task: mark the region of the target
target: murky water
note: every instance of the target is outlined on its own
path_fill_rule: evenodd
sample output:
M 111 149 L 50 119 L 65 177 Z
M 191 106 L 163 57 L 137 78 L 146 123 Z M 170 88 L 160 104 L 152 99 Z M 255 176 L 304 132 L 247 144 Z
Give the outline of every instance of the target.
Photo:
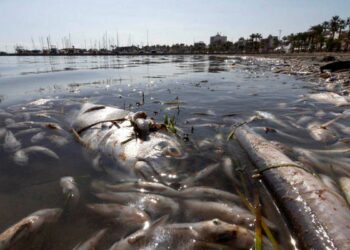
M 135 56 L 131 57 L 0 57 L 0 127 L 12 131 L 21 144 L 21 148 L 37 145 L 49 148 L 58 155 L 57 159 L 38 153 L 30 154 L 27 164 L 16 164 L 13 151 L 0 147 L 0 231 L 4 230 L 22 218 L 39 209 L 64 206 L 65 200 L 58 180 L 64 176 L 74 176 L 81 194 L 79 206 L 63 214 L 57 224 L 42 231 L 31 244 L 33 249 L 71 249 L 98 230 L 107 227 L 111 228 L 104 242 L 99 247 L 105 249 L 134 230 L 134 225 L 113 222 L 86 209 L 86 203 L 104 203 L 94 195 L 97 191 L 91 188 L 91 183 L 97 180 L 112 183 L 136 179 L 132 175 L 118 171 L 118 167 L 107 161 L 102 169 L 93 166 L 93 158 L 75 139 L 69 129 L 75 113 L 83 102 L 115 106 L 135 112 L 142 110 L 160 122 L 167 116 L 175 118 L 176 126 L 182 130 L 180 137 L 189 156 L 185 160 L 176 161 L 165 168 L 178 177 L 171 181 L 167 180 L 166 184 L 176 189 L 185 188 L 181 184 L 185 179 L 188 186 L 207 186 L 234 193 L 242 192 L 251 202 L 259 189 L 263 215 L 279 228 L 273 232 L 283 249 L 292 249 L 291 238 L 283 218 L 260 182 L 251 178 L 251 172 L 240 171 L 243 167 L 253 168 L 246 155 L 234 140 L 225 140 L 236 124 L 256 116 L 249 126 L 266 138 L 283 144 L 282 149 L 291 157 L 311 167 L 315 171 L 336 181 L 341 176 L 349 177 L 349 153 L 346 149 L 349 137 L 348 120 L 340 118 L 329 127 L 334 138 L 330 140 L 315 140 L 310 132 L 313 123 L 323 124 L 341 115 L 345 108 L 302 99 L 302 95 L 314 92 L 315 84 L 304 78 L 271 73 L 271 67 L 283 63 L 277 60 L 248 59 L 244 60 L 221 56 Z M 184 199 L 177 197 L 173 200 L 180 205 L 179 211 L 170 218 L 170 222 L 191 222 L 216 218 L 209 213 L 204 216 L 184 212 Z M 208 175 L 194 182 L 196 173 L 215 163 L 221 164 Z M 230 178 L 222 163 L 226 156 L 234 161 L 232 169 L 234 179 Z M 24 121 L 45 122 L 46 125 L 25 124 L 21 126 L 13 125 Z M 245 208 L 244 202 L 221 201 L 219 202 Z M 38 99 L 51 99 L 41 105 L 27 104 Z M 56 129 L 46 123 L 58 123 L 64 130 Z M 29 127 L 39 129 L 25 132 Z M 214 199 L 197 198 L 202 201 Z M 5 145 L 2 137 L 1 144 Z

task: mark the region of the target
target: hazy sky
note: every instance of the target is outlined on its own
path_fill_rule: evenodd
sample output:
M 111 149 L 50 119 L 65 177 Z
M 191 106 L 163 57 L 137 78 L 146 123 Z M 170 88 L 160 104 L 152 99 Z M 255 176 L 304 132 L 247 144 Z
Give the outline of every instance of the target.
M 48 35 L 51 39 L 51 43 L 62 47 L 62 38 L 71 36 L 71 40 L 74 45 L 83 47 L 99 43 L 106 32 L 110 41 L 116 43 L 117 32 L 119 33 L 119 46 L 131 44 L 146 45 L 148 29 L 149 44 L 193 43 L 193 41 L 200 41 L 209 42 L 209 37 L 217 32 L 227 35 L 229 40 L 237 40 L 240 36 L 247 37 L 252 33 L 261 33 L 264 37 L 270 34 L 278 35 L 281 28 L 283 35 L 307 30 L 312 25 L 317 24 L 329 19 L 334 15 L 338 15 L 343 18 L 350 16 L 350 0 L 137 0 L 14 0 L 0 0 L 0 50 L 13 50 L 14 44 L 22 44 L 32 49 L 32 38 L 36 47 L 40 47 L 40 37 L 44 37 L 45 42 Z

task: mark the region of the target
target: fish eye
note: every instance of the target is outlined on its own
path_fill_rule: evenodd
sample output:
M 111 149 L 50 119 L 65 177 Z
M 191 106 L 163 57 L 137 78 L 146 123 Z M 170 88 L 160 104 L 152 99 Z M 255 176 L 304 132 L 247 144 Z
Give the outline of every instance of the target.
M 167 154 L 171 156 L 176 157 L 180 156 L 181 154 L 178 149 L 177 149 L 173 147 L 169 147 L 167 150 Z
M 162 141 L 160 142 L 156 145 L 155 144 L 154 149 L 161 151 L 162 150 L 169 145 L 166 143 L 168 142 Z
M 214 225 L 219 225 L 220 223 L 221 222 L 217 219 L 214 219 L 213 222 Z

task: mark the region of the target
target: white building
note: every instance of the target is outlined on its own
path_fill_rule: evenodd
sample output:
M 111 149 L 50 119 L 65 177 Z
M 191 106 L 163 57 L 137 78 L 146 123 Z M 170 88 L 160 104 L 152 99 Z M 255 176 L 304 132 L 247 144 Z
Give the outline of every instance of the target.
M 227 42 L 227 37 L 225 36 L 223 36 L 218 33 L 214 36 L 211 36 L 210 39 L 210 44 L 225 43 Z

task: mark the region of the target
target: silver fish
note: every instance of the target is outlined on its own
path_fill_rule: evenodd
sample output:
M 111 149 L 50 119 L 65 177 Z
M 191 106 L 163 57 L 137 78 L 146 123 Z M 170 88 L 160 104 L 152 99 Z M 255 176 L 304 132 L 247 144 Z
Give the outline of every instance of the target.
M 344 106 L 349 105 L 348 100 L 344 97 L 332 92 L 323 92 L 321 93 L 309 94 L 307 97 L 310 99 L 317 101 L 321 103 L 327 103 L 332 104 L 336 106 Z
M 105 229 L 100 230 L 96 233 L 90 238 L 86 241 L 82 243 L 80 243 L 76 246 L 75 246 L 73 250 L 94 250 L 98 249 L 97 246 L 98 244 L 102 239 L 105 235 L 108 229 L 105 228 Z
M 14 161 L 16 164 L 24 166 L 25 165 L 28 163 L 29 157 L 28 155 L 34 153 L 38 153 L 43 154 L 54 159 L 59 159 L 59 157 L 56 153 L 49 149 L 45 147 L 39 146 L 31 146 L 17 151 L 14 155 L 13 157 Z
M 107 204 L 87 204 L 87 208 L 103 217 L 107 218 L 116 223 L 123 225 L 129 225 L 134 226 L 139 228 L 144 227 L 145 223 L 149 223 L 150 220 L 149 215 L 137 208 L 113 203 L 109 203 Z
M 178 191 L 172 188 L 160 183 L 154 182 L 140 181 L 137 181 L 133 182 L 129 182 L 117 184 L 110 184 L 106 183 L 102 184 L 105 188 L 114 191 L 116 191 L 121 192 L 119 191 L 135 192 L 148 193 L 159 194 L 167 196 L 176 196 L 178 195 Z
M 208 199 L 208 198 L 212 199 L 228 201 L 235 202 L 239 202 L 240 200 L 239 196 L 235 194 L 226 191 L 208 187 L 202 186 L 194 186 L 196 187 L 191 187 L 184 189 L 179 192 L 179 196 L 185 198 Z
M 328 144 L 330 144 L 334 143 L 338 140 L 338 136 L 335 131 L 328 127 L 324 127 L 320 124 L 316 122 L 315 122 L 308 124 L 307 128 L 311 137 L 315 140 L 321 142 Z
M 250 130 L 248 126 L 242 126 L 237 129 L 235 134 L 238 141 L 247 152 L 251 159 L 260 170 L 267 170 L 262 173 L 264 181 L 272 192 L 278 204 L 282 206 L 285 214 L 293 228 L 296 229 L 296 235 L 300 240 L 301 248 L 328 249 L 349 249 L 350 245 L 350 234 L 348 222 L 350 219 L 350 210 L 344 199 L 340 196 L 332 192 L 313 174 L 298 167 L 298 165 L 285 155 L 275 148 L 267 141 Z
M 20 136 L 29 134 L 41 132 L 41 128 L 28 128 L 30 129 L 25 129 L 20 131 L 16 133 L 15 132 L 15 136 Z
M 102 106 L 86 103 L 82 108 L 72 125 L 80 142 L 90 149 L 101 153 L 112 158 L 116 162 L 118 166 L 149 180 L 159 179 L 167 167 L 171 168 L 170 159 L 175 158 L 182 159 L 185 155 L 181 148 L 180 142 L 175 135 L 162 129 L 143 133 L 142 129 L 137 127 L 132 119 L 134 113 L 123 110 L 113 107 Z
M 254 243 L 254 235 L 251 231 L 233 224 L 229 224 L 218 219 L 211 220 L 194 223 L 180 223 L 164 225 L 159 225 L 156 229 L 145 231 L 139 231 L 138 234 L 132 235 L 125 239 L 113 245 L 109 250 L 140 249 L 193 249 L 189 247 L 196 241 L 199 241 L 224 244 L 230 246 L 235 249 L 248 249 L 252 247 Z
M 182 223 L 172 224 L 166 225 L 161 228 L 163 232 L 170 235 L 173 241 L 178 242 L 185 239 L 190 239 L 198 241 L 203 241 L 217 243 L 226 244 L 230 246 L 235 249 L 249 249 L 253 246 L 254 242 L 254 233 L 246 228 L 224 222 L 219 219 L 211 219 L 213 220 L 204 221 L 193 223 Z
M 343 192 L 348 203 L 349 205 L 350 203 L 350 178 L 348 177 L 342 177 L 340 178 L 339 179 L 339 184 Z
M 152 218 L 157 218 L 165 214 L 168 214 L 172 216 L 176 214 L 179 210 L 179 204 L 169 197 L 165 197 L 160 195 L 152 194 L 147 194 L 131 192 L 119 192 L 117 193 L 108 192 L 104 193 L 100 193 L 95 195 L 100 199 L 112 202 L 116 202 L 124 205 L 128 205 L 132 207 L 135 207 L 143 211 L 146 211 Z
M 65 176 L 67 177 L 62 177 L 60 180 L 60 185 L 62 188 L 64 196 L 65 194 L 67 198 L 68 200 L 69 198 L 69 203 L 75 206 L 78 204 L 80 197 L 80 193 L 76 183 L 73 177 L 69 176 Z
M 181 204 L 182 211 L 184 211 L 184 216 L 188 219 L 206 220 L 208 219 L 217 218 L 226 222 L 244 226 L 248 228 L 254 228 L 255 216 L 251 214 L 248 210 L 242 208 L 236 205 L 231 204 L 227 204 L 219 202 L 204 201 L 192 200 L 184 200 Z
M 286 123 L 282 121 L 273 114 L 265 111 L 257 111 L 255 112 L 258 117 L 257 117 L 258 119 L 261 118 L 268 120 L 282 127 L 288 128 L 289 127 Z
M 246 227 L 247 228 L 253 229 L 255 224 L 255 216 L 253 215 L 247 210 L 236 205 L 226 203 L 209 201 L 189 200 L 184 200 L 181 204 L 181 209 L 184 213 L 185 218 L 192 221 L 195 217 L 196 220 L 206 220 L 214 218 L 217 218 L 224 221 Z M 270 221 L 266 220 L 267 224 L 270 228 L 275 229 L 275 227 Z
M 26 121 L 22 121 L 24 122 L 19 122 L 5 126 L 10 129 L 25 129 L 35 127 L 48 128 L 52 129 L 63 130 L 61 126 L 59 124 L 52 122 L 42 122 Z
M 218 168 L 220 165 L 220 163 L 214 163 L 197 172 L 191 176 L 181 181 L 181 185 L 186 187 L 189 186 L 193 185 L 197 182 L 206 178 L 213 172 L 218 169 Z
M 5 138 L 4 142 L 3 147 L 6 152 L 14 152 L 20 149 L 21 145 L 21 143 L 19 142 L 11 131 L 7 131 L 5 135 Z
M 136 249 L 140 249 L 140 247 L 145 246 L 149 241 L 152 237 L 154 232 L 161 226 L 162 226 L 167 222 L 168 218 L 168 216 L 163 216 L 150 224 L 146 224 L 143 228 L 133 233 L 125 238 L 118 241 L 112 245 L 109 249 L 110 250 L 125 250 L 130 249 L 134 247 L 136 247 Z
M 7 130 L 5 129 L 7 128 L 0 128 L 0 139 L 1 141 L 4 137 L 5 138 Z
M 16 121 L 11 118 L 6 118 L 4 121 L 5 125 L 10 125 L 16 123 L 14 122 Z
M 338 194 L 340 194 L 339 188 L 338 188 L 336 183 L 333 179 L 326 175 L 322 174 L 319 175 L 319 176 L 322 181 L 329 189 Z
M 68 140 L 65 137 L 57 135 L 52 135 L 48 136 L 49 141 L 58 146 L 63 146 L 67 144 L 68 144 Z
M 40 132 L 36 134 L 33 136 L 32 135 L 31 142 L 32 144 L 37 143 L 41 141 L 45 138 L 46 134 L 46 132 L 42 132 L 44 131 Z
M 6 230 L 0 234 L 0 250 L 12 248 L 17 243 L 29 235 L 37 232 L 44 224 L 51 223 L 55 223 L 58 219 L 62 211 L 61 209 L 57 208 L 51 209 L 45 209 L 37 211 L 26 217 Z

